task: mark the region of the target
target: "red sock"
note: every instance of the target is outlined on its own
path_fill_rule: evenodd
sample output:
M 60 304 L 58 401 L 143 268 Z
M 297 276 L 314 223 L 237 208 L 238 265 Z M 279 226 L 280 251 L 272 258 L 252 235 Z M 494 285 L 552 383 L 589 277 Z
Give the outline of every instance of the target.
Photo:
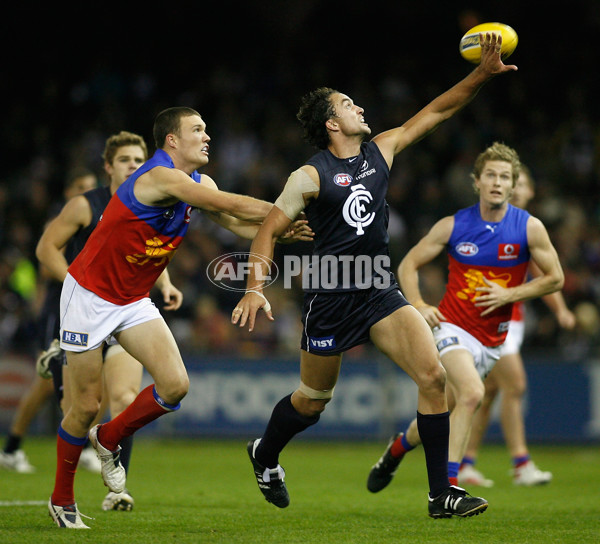
M 155 385 L 150 385 L 140 392 L 134 401 L 118 416 L 100 427 L 98 434 L 98 438 L 102 446 L 112 451 L 116 450 L 121 440 L 126 437 L 131 435 L 136 431 L 147 424 L 172 410 L 165 409 L 156 401 L 153 391 Z
M 458 478 L 456 477 L 450 477 L 448 478 L 450 485 L 458 486 Z
M 65 506 L 75 504 L 74 491 L 74 481 L 76 470 L 80 455 L 87 438 L 78 439 L 69 435 L 63 431 L 61 426 L 57 439 L 57 466 L 54 490 L 50 501 L 57 506 Z M 79 444 L 71 443 L 66 440 L 81 442 Z

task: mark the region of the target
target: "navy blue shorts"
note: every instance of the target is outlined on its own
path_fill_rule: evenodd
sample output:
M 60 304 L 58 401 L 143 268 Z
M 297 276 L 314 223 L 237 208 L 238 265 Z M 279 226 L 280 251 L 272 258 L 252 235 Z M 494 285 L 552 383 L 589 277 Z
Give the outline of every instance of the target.
M 326 356 L 340 354 L 358 345 L 364 344 L 370 341 L 370 330 L 372 326 L 408 303 L 399 290 L 398 285 L 394 284 L 385 290 L 373 288 L 365 290 L 337 293 L 305 293 L 302 318 L 303 328 L 301 343 L 301 349 L 311 353 Z

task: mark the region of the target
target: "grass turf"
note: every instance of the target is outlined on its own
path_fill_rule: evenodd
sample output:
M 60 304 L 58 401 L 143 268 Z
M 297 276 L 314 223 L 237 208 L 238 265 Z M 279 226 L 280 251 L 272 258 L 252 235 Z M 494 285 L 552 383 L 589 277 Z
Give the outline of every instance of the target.
M 28 438 L 24 448 L 38 472 L 29 475 L 0 471 L 0 540 L 3 544 L 71 542 L 158 543 L 360 543 L 379 544 L 420 541 L 424 543 L 575 543 L 600 542 L 600 452 L 597 446 L 532 446 L 532 456 L 542 469 L 552 471 L 555 479 L 548 486 L 532 488 L 514 487 L 508 473 L 510 467 L 506 449 L 499 445 L 485 446 L 477 466 L 497 484 L 491 489 L 470 488 L 471 493 L 486 497 L 491 505 L 484 514 L 467 519 L 431 520 L 427 515 L 427 484 L 422 449 L 407 454 L 391 486 L 374 496 L 365 489 L 368 471 L 384 449 L 385 443 L 310 442 L 297 439 L 288 446 L 281 457 L 292 504 L 283 511 L 265 502 L 256 484 L 243 440 L 155 440 L 141 435 L 135 440 L 128 486 L 136 501 L 133 512 L 104 512 L 99 508 L 106 491 L 99 476 L 79 469 L 76 479 L 76 498 L 81 512 L 96 519 L 84 520 L 92 529 L 88 531 L 59 530 L 48 516 L 46 504 L 54 482 L 55 448 L 54 438 Z

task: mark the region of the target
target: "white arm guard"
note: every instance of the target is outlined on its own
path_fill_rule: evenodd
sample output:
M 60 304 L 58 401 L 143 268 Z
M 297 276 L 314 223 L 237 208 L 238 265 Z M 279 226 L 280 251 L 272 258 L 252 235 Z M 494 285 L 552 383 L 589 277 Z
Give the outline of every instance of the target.
M 303 169 L 299 169 L 291 173 L 282 192 L 274 204 L 276 206 L 283 211 L 283 212 L 289 219 L 294 220 L 297 216 L 305 207 L 304 194 L 318 192 L 320 188 L 307 173 Z

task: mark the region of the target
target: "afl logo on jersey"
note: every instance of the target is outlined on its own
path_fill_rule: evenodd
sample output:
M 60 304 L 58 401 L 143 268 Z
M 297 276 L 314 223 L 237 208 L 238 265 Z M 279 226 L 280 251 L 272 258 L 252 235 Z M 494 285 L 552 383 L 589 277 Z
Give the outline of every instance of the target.
M 340 173 L 335 175 L 333 179 L 334 183 L 338 185 L 339 186 L 346 187 L 350 185 L 352 181 L 352 176 L 346 173 Z
M 479 249 L 477 245 L 473 243 L 469 242 L 461 242 L 454 248 L 460 255 L 468 257 L 474 256 L 478 253 Z
M 356 234 L 360 236 L 364 234 L 364 228 L 372 223 L 376 214 L 372 212 L 366 213 L 366 204 L 370 204 L 373 198 L 370 192 L 361 184 L 351 187 L 351 193 L 346 200 L 343 207 L 343 217 L 347 224 L 357 229 Z
M 185 220 L 184 218 L 185 223 L 189 223 L 191 218 L 191 214 L 193 210 L 193 207 L 191 206 L 187 206 L 185 212 Z

